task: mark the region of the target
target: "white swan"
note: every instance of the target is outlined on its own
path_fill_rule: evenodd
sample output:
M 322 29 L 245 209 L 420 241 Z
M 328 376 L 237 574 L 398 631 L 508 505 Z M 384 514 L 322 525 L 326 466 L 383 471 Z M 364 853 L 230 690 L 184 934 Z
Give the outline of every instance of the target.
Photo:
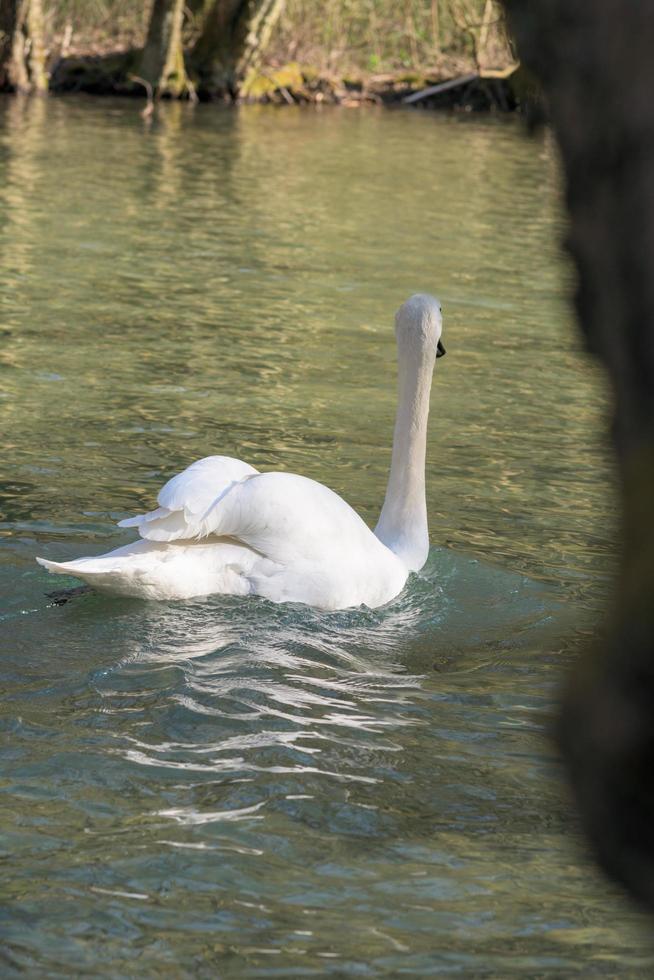
M 440 302 L 428 295 L 416 294 L 406 301 L 396 314 L 395 325 L 398 350 L 399 390 L 390 474 L 383 508 L 374 534 L 347 503 L 324 485 L 302 476 L 278 472 L 260 473 L 243 461 L 217 455 L 201 459 L 170 480 L 159 493 L 157 510 L 121 521 L 120 527 L 137 527 L 142 539 L 103 555 L 59 563 L 36 558 L 50 572 L 78 577 L 102 592 L 153 599 L 187 598 L 216 593 L 261 596 L 276 602 L 299 602 L 326 609 L 383 605 L 401 592 L 410 572 L 420 569 L 427 559 L 429 545 L 425 493 L 425 453 L 430 390 L 435 359 L 445 352 L 440 340 L 442 326 Z

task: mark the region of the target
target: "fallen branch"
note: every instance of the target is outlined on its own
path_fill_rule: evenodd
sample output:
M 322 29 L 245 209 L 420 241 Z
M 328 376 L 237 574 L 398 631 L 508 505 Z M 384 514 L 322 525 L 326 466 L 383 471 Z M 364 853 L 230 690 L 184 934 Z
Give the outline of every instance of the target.
M 403 98 L 402 102 L 405 104 L 410 104 L 441 93 L 462 85 L 478 80 L 480 76 L 478 72 L 472 72 L 465 75 L 431 86 L 409 95 Z

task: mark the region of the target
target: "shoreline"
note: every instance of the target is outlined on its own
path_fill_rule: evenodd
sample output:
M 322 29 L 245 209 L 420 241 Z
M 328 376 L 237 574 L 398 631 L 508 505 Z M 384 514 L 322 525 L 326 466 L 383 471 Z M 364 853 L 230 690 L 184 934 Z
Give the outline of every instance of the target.
M 471 62 L 457 59 L 457 63 L 429 70 L 402 71 L 344 77 L 331 75 L 297 62 L 262 67 L 245 80 L 238 103 L 268 103 L 284 105 L 329 104 L 355 108 L 363 105 L 403 106 L 420 109 L 442 109 L 471 112 L 511 112 L 524 110 L 530 98 L 519 66 L 484 74 Z M 85 93 L 90 95 L 141 98 L 150 106 L 153 102 L 151 91 L 135 73 L 141 49 L 128 49 L 99 54 L 78 54 L 59 59 L 51 68 L 49 90 L 53 94 Z M 192 97 L 203 102 L 229 102 L 234 100 L 212 97 L 211 93 L 200 90 Z

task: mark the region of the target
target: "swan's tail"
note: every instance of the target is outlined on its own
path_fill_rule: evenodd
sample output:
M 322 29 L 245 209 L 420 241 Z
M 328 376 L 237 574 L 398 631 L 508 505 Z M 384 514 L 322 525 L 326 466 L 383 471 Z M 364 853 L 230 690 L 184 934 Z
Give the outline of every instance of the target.
M 85 582 L 94 588 L 116 592 L 123 592 L 125 587 L 126 559 L 118 560 L 114 557 L 99 556 L 95 558 L 84 558 L 66 562 L 54 562 L 37 556 L 36 561 L 49 572 L 53 574 L 72 576 Z
M 95 589 L 121 595 L 148 595 L 151 576 L 160 563 L 156 561 L 162 546 L 148 541 L 138 540 L 127 545 L 98 556 L 85 557 L 65 562 L 57 562 L 38 557 L 36 561 L 49 572 L 55 574 L 72 576 L 85 582 Z
M 56 562 L 46 559 L 40 557 L 36 557 L 36 561 L 50 572 L 54 574 L 59 574 L 72 576 L 81 578 L 85 575 L 102 574 L 107 571 L 105 567 L 103 570 L 101 560 L 79 559 L 68 562 Z
M 250 591 L 249 585 L 240 572 L 243 567 L 249 567 L 255 555 L 241 545 L 215 541 L 211 543 L 192 542 L 183 545 L 169 544 L 139 539 L 113 551 L 97 556 L 80 558 L 65 562 L 57 562 L 42 558 L 36 559 L 40 565 L 52 574 L 72 576 L 85 582 L 95 590 L 115 595 L 154 599 L 190 598 L 215 592 L 246 594 Z

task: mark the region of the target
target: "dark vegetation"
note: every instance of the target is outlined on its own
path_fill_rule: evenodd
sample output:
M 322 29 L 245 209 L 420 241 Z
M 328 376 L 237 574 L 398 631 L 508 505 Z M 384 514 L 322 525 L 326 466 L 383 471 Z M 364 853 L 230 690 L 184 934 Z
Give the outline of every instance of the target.
M 18 91 L 84 91 L 99 94 L 146 94 L 150 103 L 158 98 L 245 99 L 287 102 L 322 101 L 356 104 L 361 102 L 398 101 L 417 91 L 419 104 L 514 108 L 522 96 L 513 76 L 516 66 L 498 0 L 407 0 L 399 5 L 388 0 L 281 0 L 153 0 L 145 5 L 134 0 L 0 0 L 0 87 Z

